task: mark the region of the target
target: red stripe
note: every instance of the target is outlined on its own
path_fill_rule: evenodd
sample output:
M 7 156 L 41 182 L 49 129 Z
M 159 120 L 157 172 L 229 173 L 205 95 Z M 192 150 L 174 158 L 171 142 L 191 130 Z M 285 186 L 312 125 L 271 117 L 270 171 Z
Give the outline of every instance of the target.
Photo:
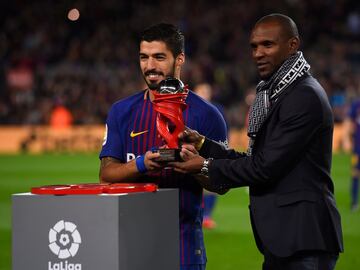
M 126 136 L 125 134 L 125 139 L 126 153 L 129 149 L 129 144 L 128 142 L 130 137 L 131 131 L 131 117 L 129 117 L 128 120 L 128 130 Z
M 149 128 L 150 111 L 150 103 L 148 100 L 147 105 L 147 113 L 146 117 L 145 128 L 144 130 L 148 130 Z M 149 134 L 143 134 L 145 135 L 143 139 L 143 153 L 145 153 L 149 148 L 147 142 L 147 140 L 149 136 Z
M 155 133 L 154 135 L 154 131 L 157 131 L 156 130 L 155 121 L 156 114 L 151 103 L 149 103 L 151 108 L 151 122 L 150 129 L 149 140 L 149 144 L 152 146 L 154 146 L 154 141 L 155 143 L 154 137 L 156 134 L 156 132 Z
M 139 127 L 139 131 L 137 132 L 143 131 L 142 127 L 144 115 L 144 111 L 145 111 L 144 109 L 146 105 L 146 100 L 144 100 L 143 103 L 142 107 L 142 111 L 140 121 L 138 127 Z M 141 154 L 140 149 L 140 140 L 142 136 L 137 136 L 138 138 L 137 137 L 138 149 L 138 154 Z
M 188 125 L 188 121 L 189 111 L 189 106 L 190 106 L 189 104 L 185 112 L 185 121 L 184 119 L 185 125 Z
M 133 131 L 135 131 L 136 127 L 136 125 L 138 114 L 139 111 L 137 105 L 136 107 L 136 115 L 134 119 Z M 132 140 L 132 153 L 135 154 L 135 141 L 133 137 Z M 130 136 L 130 133 L 129 134 Z

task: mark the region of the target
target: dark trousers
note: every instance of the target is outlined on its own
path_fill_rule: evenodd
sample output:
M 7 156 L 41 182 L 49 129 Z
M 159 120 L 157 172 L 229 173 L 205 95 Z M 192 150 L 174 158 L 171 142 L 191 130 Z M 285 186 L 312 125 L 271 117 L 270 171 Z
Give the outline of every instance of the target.
M 264 251 L 264 255 L 263 270 L 331 270 L 335 269 L 336 262 L 338 258 L 338 254 L 331 254 L 326 252 L 314 251 L 309 251 L 301 252 L 297 253 L 292 256 L 284 258 L 274 256 L 269 251 Z

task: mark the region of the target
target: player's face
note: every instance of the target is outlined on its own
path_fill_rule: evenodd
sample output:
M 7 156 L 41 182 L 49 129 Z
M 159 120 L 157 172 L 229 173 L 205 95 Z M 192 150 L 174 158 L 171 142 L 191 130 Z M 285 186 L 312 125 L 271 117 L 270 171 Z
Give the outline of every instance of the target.
M 180 68 L 184 61 L 184 53 L 178 55 L 175 59 L 172 53 L 167 47 L 165 43 L 161 41 L 151 41 L 153 42 L 142 41 L 140 44 L 140 50 L 139 54 L 141 71 L 146 82 L 150 89 L 156 89 L 158 85 L 161 81 L 169 76 L 179 78 L 180 74 Z
M 250 40 L 250 44 L 252 49 L 252 57 L 257 66 L 258 71 L 260 75 L 261 79 L 268 79 L 274 73 L 291 54 L 295 53 L 291 44 L 291 39 L 285 38 L 282 30 L 280 25 L 276 23 L 272 22 L 266 23 L 261 23 L 254 28 L 251 34 Z

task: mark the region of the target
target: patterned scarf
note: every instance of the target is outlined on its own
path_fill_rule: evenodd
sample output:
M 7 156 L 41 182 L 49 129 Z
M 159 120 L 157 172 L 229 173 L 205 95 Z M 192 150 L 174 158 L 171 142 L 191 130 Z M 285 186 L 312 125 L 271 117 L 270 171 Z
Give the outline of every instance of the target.
M 256 96 L 254 101 L 250 108 L 249 119 L 248 135 L 250 138 L 247 153 L 248 157 L 252 155 L 253 146 L 258 132 L 261 126 L 265 120 L 270 110 L 271 104 L 275 102 L 281 93 L 297 79 L 307 73 L 310 68 L 310 66 L 304 58 L 302 52 L 299 51 L 295 54 L 290 56 L 274 74 L 267 80 L 260 81 L 256 88 Z

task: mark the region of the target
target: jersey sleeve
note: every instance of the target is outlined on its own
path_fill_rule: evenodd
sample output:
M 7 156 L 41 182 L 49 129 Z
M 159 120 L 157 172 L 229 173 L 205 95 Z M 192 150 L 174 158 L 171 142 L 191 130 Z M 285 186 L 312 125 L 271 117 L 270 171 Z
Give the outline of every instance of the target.
M 202 122 L 203 124 L 198 132 L 208 138 L 220 143 L 221 144 L 228 148 L 228 139 L 227 128 L 226 123 L 223 116 L 215 106 L 211 105 L 204 116 L 204 118 Z
M 121 116 L 121 113 L 116 113 L 116 109 L 113 105 L 110 110 L 106 121 L 105 132 L 102 148 L 99 157 L 100 159 L 107 156 L 116 158 L 124 162 L 123 157 L 123 150 L 124 152 L 122 141 L 121 134 L 121 127 L 118 127 L 122 120 L 117 118 Z

